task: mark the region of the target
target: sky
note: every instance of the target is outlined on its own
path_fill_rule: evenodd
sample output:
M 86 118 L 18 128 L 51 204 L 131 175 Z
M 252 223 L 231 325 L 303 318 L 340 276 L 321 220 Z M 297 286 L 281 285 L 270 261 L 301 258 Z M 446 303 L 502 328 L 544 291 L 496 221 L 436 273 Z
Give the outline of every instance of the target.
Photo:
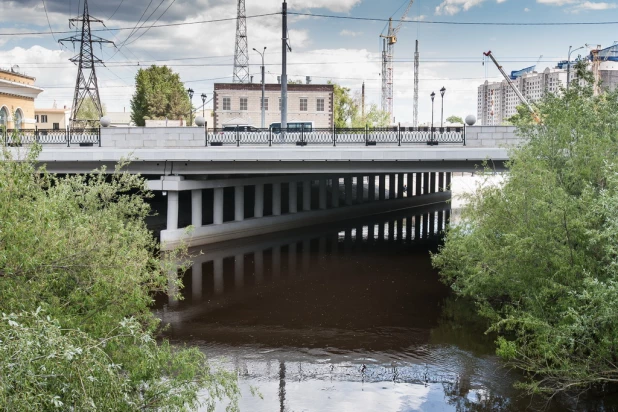
M 566 60 L 569 48 L 585 47 L 571 55 L 586 54 L 589 46 L 611 46 L 618 37 L 618 1 L 558 0 L 415 0 L 399 32 L 394 55 L 394 114 L 396 122 L 411 122 L 413 118 L 413 62 L 415 41 L 419 39 L 420 63 L 419 86 L 419 123 L 429 123 L 432 116 L 431 92 L 445 87 L 444 116 L 476 114 L 478 86 L 486 80 L 501 80 L 494 64 L 483 64 L 483 52 L 491 50 L 507 72 L 537 64 L 537 68 L 553 67 L 560 60 Z M 88 0 L 90 14 L 104 21 L 105 25 L 93 24 L 93 29 L 112 29 L 94 32 L 116 45 L 95 45 L 95 53 L 106 65 L 97 69 L 101 98 L 108 111 L 129 111 L 136 70 L 153 64 L 168 65 L 179 74 L 186 87 L 195 90 L 194 106 L 202 107 L 200 96 L 203 92 L 211 99 L 214 82 L 232 82 L 237 2 L 233 0 Z M 311 75 L 314 83 L 336 82 L 351 89 L 352 94 L 360 93 L 363 80 L 366 85 L 366 102 L 381 105 L 380 34 L 384 32 L 389 17 L 400 18 L 410 0 L 290 0 L 288 27 L 292 53 L 288 54 L 288 73 L 291 80 L 303 80 Z M 21 72 L 36 77 L 36 85 L 45 89 L 34 104 L 39 108 L 71 106 L 77 69 L 69 60 L 79 51 L 70 44 L 60 45 L 57 40 L 75 35 L 67 20 L 82 10 L 84 0 L 0 0 L 0 67 L 7 68 L 18 65 Z M 247 28 L 249 50 L 266 48 L 266 81 L 273 84 L 281 72 L 281 29 L 280 0 L 246 0 Z M 255 51 L 250 51 L 250 71 L 259 83 L 261 58 Z M 438 96 L 434 104 L 434 121 L 439 121 L 442 102 Z M 166 27 L 148 27 L 155 25 L 182 23 Z M 587 25 L 567 25 L 563 23 L 596 23 Z M 538 24 L 534 25 L 515 25 L 511 23 Z

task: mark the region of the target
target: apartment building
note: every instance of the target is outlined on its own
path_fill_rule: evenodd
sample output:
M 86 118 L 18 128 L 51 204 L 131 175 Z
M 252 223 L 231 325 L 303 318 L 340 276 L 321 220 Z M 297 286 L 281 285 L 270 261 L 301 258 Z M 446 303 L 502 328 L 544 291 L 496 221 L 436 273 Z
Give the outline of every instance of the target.
M 35 114 L 34 101 L 44 89 L 34 86 L 36 78 L 20 73 L 18 67 L 15 66 L 10 69 L 0 69 L 0 125 L 10 129 L 35 129 Z
M 226 125 L 235 125 L 240 124 L 261 127 L 261 101 L 262 85 L 258 83 L 216 83 L 214 87 L 213 110 L 214 128 L 220 128 Z M 333 124 L 333 108 L 334 86 L 326 84 L 288 84 L 288 121 L 313 121 L 316 128 L 331 128 Z M 281 121 L 281 84 L 265 84 L 265 127 Z

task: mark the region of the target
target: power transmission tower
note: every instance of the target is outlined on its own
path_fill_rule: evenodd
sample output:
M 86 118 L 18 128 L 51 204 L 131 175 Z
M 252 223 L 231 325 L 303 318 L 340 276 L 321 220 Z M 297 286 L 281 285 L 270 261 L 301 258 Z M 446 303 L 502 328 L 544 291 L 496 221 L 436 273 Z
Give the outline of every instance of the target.
M 78 70 L 70 121 L 72 127 L 79 124 L 83 125 L 97 121 L 103 116 L 103 112 L 98 88 L 98 84 L 95 67 L 96 64 L 104 64 L 101 60 L 94 55 L 93 44 L 97 43 L 101 44 L 108 43 L 113 45 L 114 43 L 91 33 L 91 23 L 100 23 L 104 25 L 103 21 L 95 18 L 89 15 L 87 0 L 84 0 L 83 12 L 82 16 L 69 19 L 69 27 L 77 27 L 81 22 L 81 35 L 58 40 L 60 43 L 72 43 L 74 47 L 76 42 L 80 44 L 80 53 L 69 60 L 78 65 Z M 78 119 L 78 114 L 81 107 L 84 102 L 88 97 L 92 101 L 98 114 L 98 119 Z
M 235 83 L 249 83 L 249 54 L 247 34 L 246 16 L 245 7 L 245 0 L 238 0 L 237 19 L 235 50 L 233 81 Z
M 413 126 L 418 128 L 418 112 L 419 90 L 419 43 L 416 39 L 416 46 L 414 58 L 414 90 L 413 113 Z

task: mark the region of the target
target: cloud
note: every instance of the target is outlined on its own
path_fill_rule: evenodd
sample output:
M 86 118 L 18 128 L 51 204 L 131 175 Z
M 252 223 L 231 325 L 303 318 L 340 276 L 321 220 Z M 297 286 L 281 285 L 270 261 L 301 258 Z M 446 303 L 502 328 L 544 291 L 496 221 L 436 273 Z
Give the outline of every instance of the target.
M 528 8 L 524 8 L 524 12 L 528 12 L 531 10 Z
M 577 9 L 584 10 L 602 10 L 613 9 L 617 7 L 618 6 L 614 3 L 600 2 L 594 2 L 586 1 L 576 6 Z
M 356 37 L 363 34 L 362 32 L 357 32 L 345 29 L 343 29 L 340 33 L 341 36 L 352 37 Z
M 578 13 L 582 11 L 599 11 L 613 9 L 617 8 L 618 6 L 616 3 L 601 2 L 597 2 L 580 0 L 537 0 L 537 3 L 544 4 L 552 6 L 569 6 L 566 11 L 573 13 Z
M 477 6 L 486 1 L 487 0 L 444 0 L 435 8 L 435 13 L 439 15 L 441 14 L 452 15 L 456 14 L 463 10 L 466 11 L 475 6 Z M 507 0 L 496 0 L 496 3 L 502 3 Z

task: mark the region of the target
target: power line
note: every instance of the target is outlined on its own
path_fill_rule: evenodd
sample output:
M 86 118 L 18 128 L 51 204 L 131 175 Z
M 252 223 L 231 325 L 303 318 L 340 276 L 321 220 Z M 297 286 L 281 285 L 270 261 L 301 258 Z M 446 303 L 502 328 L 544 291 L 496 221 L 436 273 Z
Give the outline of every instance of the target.
M 468 25 L 491 26 L 560 26 L 583 25 L 614 25 L 618 24 L 618 21 L 590 22 L 546 22 L 528 23 L 514 22 L 510 23 L 506 22 L 465 22 L 443 21 L 413 20 L 393 20 L 393 22 L 408 23 L 434 24 L 451 25 Z M 289 15 L 294 15 L 325 18 L 363 21 L 386 22 L 390 19 L 378 18 L 361 17 L 347 16 L 340 16 L 320 14 L 293 12 L 288 12 Z
M 112 14 L 113 15 L 109 16 L 107 20 L 111 20 L 111 19 L 116 13 L 119 9 L 122 4 L 123 4 L 124 0 L 121 0 L 119 4 L 115 10 Z
M 226 18 L 207 20 L 192 22 L 171 23 L 154 25 L 149 28 L 158 28 L 182 26 L 193 25 L 222 22 L 235 21 L 237 17 Z M 18 36 L 35 35 L 39 36 L 44 35 L 50 35 L 50 32 L 13 32 L 11 33 L 0 33 L 0 36 Z M 92 32 L 103 31 L 118 31 L 133 30 L 135 27 L 121 27 L 119 28 L 93 29 Z M 255 18 L 272 16 L 282 14 L 277 12 L 278 13 L 269 13 L 247 16 L 245 18 Z M 74 31 L 61 31 L 54 33 L 58 34 L 70 34 Z
M 53 31 L 50 23 L 49 16 L 47 11 L 46 4 L 45 0 L 42 0 L 44 6 L 44 10 L 46 15 L 46 17 L 51 34 L 55 42 L 57 42 Z
M 154 23 L 143 32 L 135 39 L 129 43 L 126 45 L 128 45 L 132 44 L 138 40 L 152 28 L 169 9 L 175 2 L 177 0 L 172 0 L 172 1 L 159 17 L 156 19 Z M 162 1 L 157 8 L 162 4 L 164 0 L 162 0 Z M 145 23 L 140 27 L 141 29 Z

